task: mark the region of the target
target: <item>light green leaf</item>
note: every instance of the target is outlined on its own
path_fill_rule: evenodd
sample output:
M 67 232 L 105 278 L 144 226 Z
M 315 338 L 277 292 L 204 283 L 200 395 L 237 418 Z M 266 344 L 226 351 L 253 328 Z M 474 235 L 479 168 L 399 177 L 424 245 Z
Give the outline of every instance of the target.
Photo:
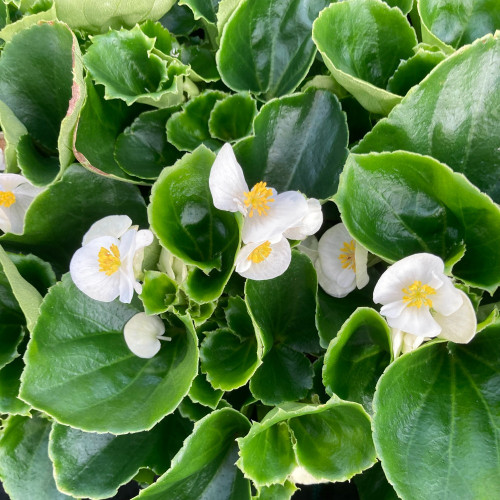
M 290 500 L 297 489 L 297 488 L 292 482 L 286 481 L 283 485 L 279 484 L 275 484 L 270 486 L 265 486 L 261 488 L 256 496 L 251 498 L 254 500 Z
M 181 447 L 184 439 L 189 435 L 192 429 L 191 423 L 175 414 L 166 417 L 149 431 L 122 435 L 89 433 L 80 430 L 54 423 L 49 442 L 49 454 L 54 466 L 54 476 L 59 489 L 74 497 L 109 498 L 116 494 L 119 486 L 131 480 L 143 466 L 151 468 L 159 475 L 167 470 L 173 457 Z
M 414 2 L 414 0 L 383 0 L 391 7 L 399 7 L 403 14 L 407 15 L 412 9 Z
M 178 300 L 178 287 L 176 282 L 170 278 L 167 274 L 156 271 L 145 271 L 143 287 L 140 297 L 143 303 L 147 314 L 160 314 L 166 312 L 171 305 L 175 304 Z
M 71 498 L 58 491 L 52 473 L 52 464 L 48 456 L 48 445 L 51 422 L 40 416 L 27 417 L 23 416 L 13 416 L 6 421 L 4 429 L 0 438 L 0 475 L 3 485 L 11 500 L 24 500 L 34 498 L 38 500 L 62 500 Z
M 191 500 L 197 498 L 228 500 L 250 500 L 250 483 L 234 465 L 237 457 L 237 449 L 235 438 L 246 433 L 250 427 L 248 420 L 238 412 L 232 409 L 227 408 L 215 411 L 196 423 L 193 433 L 186 440 L 183 447 L 173 459 L 171 468 L 151 486 L 143 490 L 137 499 L 162 500 L 166 498 L 174 498 L 178 500 Z
M 22 16 L 22 18 L 13 23 L 6 25 L 0 32 L 0 38 L 7 42 L 11 41 L 14 36 L 18 33 L 42 21 L 55 21 L 57 17 L 55 9 L 53 5 L 49 10 L 39 12 L 35 14 Z M 1 4 L 6 8 L 5 1 Z
M 500 485 L 499 417 L 500 393 L 498 386 L 500 333 L 500 324 L 495 324 L 483 331 L 468 345 L 440 343 L 428 344 L 414 352 L 403 356 L 393 363 L 380 379 L 374 399 L 374 441 L 386 475 L 400 497 L 410 500 L 444 497 L 466 499 L 489 498 Z
M 352 1 L 334 3 L 322 12 L 313 25 L 313 39 L 327 66 L 336 80 L 347 90 L 370 112 L 386 115 L 402 98 L 385 90 L 388 81 L 395 71 L 401 60 L 409 58 L 412 54 L 412 49 L 417 43 L 416 35 L 399 8 L 390 8 L 384 3 L 377 0 L 350 0 Z
M 335 200 L 339 206 L 344 223 L 352 236 L 371 252 L 389 261 L 395 261 L 414 253 L 429 252 L 454 262 L 465 246 L 465 255 L 453 267 L 453 274 L 473 286 L 492 291 L 500 284 L 500 247 L 491 235 L 500 233 L 500 209 L 489 198 L 468 182 L 464 176 L 453 171 L 432 158 L 405 152 L 362 155 L 351 154 L 347 161 Z
M 121 433 L 134 432 L 149 429 L 164 416 L 172 412 L 187 393 L 197 372 L 198 352 L 196 335 L 190 320 L 186 319 L 182 322 L 171 315 L 165 334 L 173 339 L 163 343 L 160 352 L 151 359 L 139 358 L 129 351 L 123 336 L 123 328 L 126 322 L 140 310 L 135 304 L 105 303 L 92 300 L 78 290 L 67 274 L 61 283 L 52 288 L 42 304 L 41 314 L 25 356 L 26 368 L 22 379 L 21 397 L 33 406 L 50 414 L 59 422 L 88 431 Z
M 284 95 L 294 90 L 304 78 L 312 63 L 316 52 L 311 36 L 312 23 L 322 9 L 328 5 L 329 0 L 245 0 L 238 5 L 225 25 L 220 42 L 220 48 L 217 54 L 217 63 L 220 75 L 225 84 L 234 91 L 250 91 L 261 96 L 266 100 Z
M 392 354 L 390 330 L 385 320 L 374 309 L 366 308 L 358 308 L 344 324 L 336 337 L 330 344 L 324 359 L 323 376 L 323 381 L 326 391 L 330 395 L 335 394 L 343 399 L 360 403 L 370 414 L 372 409 L 372 401 L 376 383 L 384 370 L 392 360 Z
M 492 197 L 495 202 L 500 202 L 500 152 L 498 148 L 498 138 L 500 134 L 500 122 L 495 111 L 500 107 L 500 39 L 488 36 L 469 47 L 465 47 L 439 64 L 421 84 L 410 92 L 400 105 L 393 110 L 387 119 L 381 120 L 361 142 L 354 152 L 365 153 L 373 151 L 389 151 L 404 150 L 432 156 L 458 172 L 462 172 L 472 183 Z
M 93 33 L 97 33 L 106 32 L 109 28 L 118 29 L 123 26 L 129 27 L 148 19 L 155 21 L 161 18 L 174 4 L 176 0 L 128 0 L 120 1 L 119 4 L 113 3 L 104 3 L 99 0 L 79 0 L 77 3 L 72 0 L 54 0 L 58 18 L 68 24 L 71 28 L 84 30 Z
M 235 153 L 244 171 L 247 182 L 251 186 L 260 181 L 266 181 L 279 192 L 289 190 L 298 190 L 308 196 L 323 199 L 332 196 L 337 189 L 339 176 L 345 162 L 347 151 L 348 134 L 346 118 L 336 97 L 328 91 L 312 89 L 305 93 L 289 96 L 271 101 L 262 107 L 254 122 L 254 136 L 239 141 L 234 147 Z
M 5 142 L 4 155 L 4 159 L 6 168 L 6 172 L 13 173 L 18 172 L 17 155 L 16 151 L 17 145 L 21 137 L 27 134 L 27 129 L 8 106 L 4 102 L 0 101 L 0 124 Z
M 193 381 L 193 382 L 188 395 L 193 402 L 199 403 L 214 410 L 216 409 L 224 393 L 220 390 L 214 389 L 208 381 L 206 375 L 200 373 Z
M 217 15 L 218 5 L 220 0 L 180 0 L 178 5 L 185 5 L 189 7 L 192 11 L 196 20 L 201 18 L 210 23 L 215 24 L 217 20 Z

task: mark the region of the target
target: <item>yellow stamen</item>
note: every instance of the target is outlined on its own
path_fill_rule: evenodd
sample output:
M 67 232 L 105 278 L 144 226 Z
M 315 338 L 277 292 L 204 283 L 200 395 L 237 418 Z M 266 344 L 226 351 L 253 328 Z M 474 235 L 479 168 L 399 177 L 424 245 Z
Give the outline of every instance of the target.
M 254 263 L 258 263 L 262 262 L 268 258 L 272 250 L 270 245 L 271 245 L 269 241 L 266 241 L 254 249 L 250 254 L 247 259 Z
M 436 294 L 436 290 L 428 285 L 422 285 L 422 281 L 416 280 L 409 287 L 402 290 L 405 295 L 403 297 L 403 301 L 408 303 L 406 307 L 416 307 L 420 309 L 423 305 L 427 306 L 431 308 L 433 304 L 432 305 L 432 300 L 427 297 L 428 295 L 432 295 Z
M 102 246 L 98 254 L 99 270 L 100 272 L 104 272 L 107 276 L 110 276 L 116 272 L 119 268 L 121 264 L 119 248 L 114 244 L 112 244 L 109 250 L 103 247 Z
M 0 191 L 0 206 L 3 206 L 7 208 L 9 207 L 16 202 L 16 197 L 13 192 L 9 191 Z
M 251 207 L 249 214 L 248 214 L 251 218 L 256 210 L 259 216 L 266 215 L 270 208 L 268 205 L 268 203 L 276 201 L 270 196 L 274 195 L 271 188 L 266 188 L 267 183 L 262 181 L 254 185 L 254 186 L 250 192 L 245 192 L 244 194 L 245 198 L 244 203 L 246 207 Z
M 351 240 L 350 242 L 344 242 L 339 257 L 338 257 L 342 264 L 342 268 L 344 269 L 348 268 L 352 268 L 353 272 L 356 272 L 355 257 L 355 240 Z

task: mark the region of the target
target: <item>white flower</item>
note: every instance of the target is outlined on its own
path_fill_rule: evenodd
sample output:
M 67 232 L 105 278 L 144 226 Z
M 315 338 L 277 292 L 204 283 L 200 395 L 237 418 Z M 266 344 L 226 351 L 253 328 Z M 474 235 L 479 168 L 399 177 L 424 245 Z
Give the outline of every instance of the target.
M 108 216 L 95 223 L 84 236 L 82 248 L 76 251 L 70 263 L 70 274 L 75 285 L 84 293 L 95 300 L 106 302 L 112 301 L 118 297 L 121 302 L 130 303 L 135 289 L 137 293 L 141 293 L 142 288 L 135 278 L 135 272 L 142 262 L 144 248 L 153 242 L 153 233 L 148 230 L 139 230 L 131 226 L 132 222 L 128 216 Z
M 318 239 L 314 236 L 310 236 L 305 239 L 299 243 L 296 247 L 296 249 L 308 256 L 314 265 L 319 257 L 319 253 L 318 249 L 319 245 Z
M 246 278 L 257 280 L 265 280 L 274 278 L 284 273 L 288 267 L 291 261 L 291 250 L 287 238 L 282 238 L 274 243 L 268 240 L 264 242 L 252 243 L 243 246 L 240 250 L 236 258 L 236 272 Z
M 5 165 L 4 150 L 0 148 L 0 172 L 6 171 L 5 170 Z M 0 133 L 0 142 L 2 141 L 3 137 L 3 133 Z
M 23 234 L 25 215 L 32 201 L 43 189 L 33 186 L 27 179 L 20 175 L 2 173 L 0 176 L 0 230 L 17 234 Z
M 311 198 L 307 200 L 307 212 L 297 224 L 286 230 L 283 234 L 286 238 L 294 240 L 302 240 L 316 233 L 320 228 L 323 222 L 323 216 L 320 203 L 317 199 Z
M 363 288 L 368 283 L 367 262 L 368 253 L 366 249 L 353 239 L 343 224 L 339 223 L 326 231 L 319 240 L 318 249 L 318 257 L 314 263 L 317 272 L 319 285 L 329 294 L 339 298 L 345 296 L 356 288 Z
M 242 239 L 244 243 L 269 241 L 273 243 L 279 240 L 284 232 L 288 229 L 301 226 L 301 222 L 309 212 L 308 204 L 304 196 L 296 191 L 290 191 L 279 194 L 272 188 L 267 187 L 266 182 L 258 182 L 250 191 L 245 180 L 241 167 L 238 163 L 230 144 L 226 143 L 219 152 L 211 169 L 209 180 L 210 189 L 215 207 L 221 210 L 242 213 L 245 217 L 242 232 Z
M 380 278 L 374 289 L 374 302 L 383 304 L 380 313 L 385 316 L 389 325 L 394 328 L 413 335 L 429 337 L 435 337 L 441 334 L 451 336 L 450 340 L 459 341 L 472 338 L 475 332 L 476 321 L 474 311 L 467 296 L 455 287 L 450 279 L 444 275 L 444 263 L 439 257 L 426 253 L 412 255 L 401 260 L 390 266 Z
M 172 338 L 163 336 L 165 329 L 164 323 L 159 316 L 149 316 L 142 312 L 133 316 L 126 324 L 124 328 L 124 338 L 129 349 L 137 356 L 143 358 L 152 358 L 159 351 L 161 346 L 160 339 L 169 341 Z

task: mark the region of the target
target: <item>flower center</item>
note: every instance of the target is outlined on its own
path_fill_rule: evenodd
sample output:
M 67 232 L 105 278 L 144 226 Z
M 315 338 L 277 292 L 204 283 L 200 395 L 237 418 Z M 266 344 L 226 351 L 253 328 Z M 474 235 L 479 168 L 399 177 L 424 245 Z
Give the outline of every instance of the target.
M 99 270 L 100 272 L 104 272 L 107 276 L 110 276 L 116 272 L 119 268 L 121 264 L 120 257 L 120 253 L 118 247 L 114 244 L 112 244 L 109 250 L 103 247 L 102 246 L 98 254 Z
M 407 303 L 407 307 L 412 307 L 414 306 L 420 309 L 424 305 L 432 308 L 432 300 L 427 297 L 428 295 L 432 295 L 436 294 L 436 290 L 428 285 L 422 285 L 422 281 L 416 280 L 409 287 L 402 290 L 405 295 L 403 297 L 403 301 Z
M 342 267 L 344 269 L 348 268 L 352 268 L 353 272 L 356 272 L 355 257 L 355 240 L 351 240 L 350 243 L 344 241 L 343 246 L 340 250 L 339 260 L 341 261 Z
M 9 191 L 0 191 L 0 206 L 3 206 L 7 208 L 14 204 L 16 200 L 16 197 L 13 192 Z
M 268 205 L 268 203 L 276 201 L 272 197 L 273 193 L 271 188 L 266 187 L 267 183 L 262 181 L 254 185 L 250 192 L 245 192 L 244 194 L 245 198 L 244 203 L 246 207 L 251 207 L 249 214 L 248 214 L 251 218 L 256 210 L 259 216 L 266 215 L 270 208 Z
M 272 251 L 270 242 L 266 241 L 254 249 L 250 254 L 247 259 L 255 263 L 259 263 L 267 259 Z

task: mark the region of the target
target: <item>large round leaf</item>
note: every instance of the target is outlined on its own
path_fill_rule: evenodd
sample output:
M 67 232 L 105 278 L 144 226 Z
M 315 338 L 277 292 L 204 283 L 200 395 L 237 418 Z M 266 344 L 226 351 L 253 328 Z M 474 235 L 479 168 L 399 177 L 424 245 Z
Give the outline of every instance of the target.
M 347 155 L 348 132 L 346 118 L 335 95 L 325 90 L 312 90 L 305 93 L 276 99 L 262 107 L 254 122 L 254 135 L 239 142 L 234 146 L 235 153 L 244 171 L 247 182 L 251 185 L 263 180 L 279 191 L 298 190 L 308 196 L 323 199 L 335 194 L 338 184 L 338 179 Z
M 497 111 L 500 107 L 500 39 L 488 36 L 451 56 L 438 65 L 422 83 L 411 91 L 386 119 L 380 121 L 354 151 L 358 152 L 406 150 L 429 155 L 445 163 L 458 172 L 464 173 L 469 180 L 492 197 L 496 202 L 500 202 L 500 152 L 497 139 L 500 135 L 500 122 Z
M 362 155 L 349 155 L 336 198 L 344 222 L 350 233 L 370 251 L 389 261 L 395 261 L 413 253 L 424 252 L 433 253 L 452 264 L 460 255 L 465 244 L 465 255 L 453 268 L 453 274 L 471 284 L 492 291 L 500 284 L 500 248 L 493 236 L 500 233 L 500 209 L 489 197 L 481 193 L 462 176 L 432 158 L 405 152 Z
M 500 487 L 500 388 L 499 384 L 500 362 L 500 325 L 496 323 L 482 332 L 468 345 L 438 343 L 425 346 L 415 352 L 403 356 L 390 366 L 379 381 L 374 400 L 374 441 L 386 475 L 401 497 L 410 500 L 419 500 L 423 498 L 459 498 L 465 500 L 493 497 Z
M 316 50 L 311 39 L 311 29 L 313 21 L 321 10 L 329 4 L 329 0 L 245 0 L 237 7 L 224 27 L 217 58 L 217 65 L 223 81 L 230 88 L 236 91 L 249 91 L 261 95 L 266 99 L 287 94 L 296 88 L 305 76 L 313 60 Z
M 401 61 L 413 55 L 412 49 L 417 43 L 416 35 L 403 14 L 398 8 L 391 8 L 385 3 L 375 0 L 350 0 L 352 1 L 334 3 L 320 14 L 313 27 L 313 38 L 324 61 L 336 80 L 347 90 L 354 95 L 365 108 L 373 113 L 386 114 L 400 101 L 400 97 L 385 90 L 388 81 Z
M 168 327 L 166 335 L 172 337 L 172 341 L 163 343 L 160 352 L 151 359 L 138 358 L 128 348 L 123 337 L 123 328 L 127 321 L 139 311 L 136 305 L 117 302 L 105 303 L 92 300 L 77 289 L 67 274 L 61 283 L 52 288 L 42 304 L 41 313 L 25 356 L 26 368 L 22 379 L 21 397 L 37 408 L 51 415 L 61 423 L 89 431 L 120 433 L 135 432 L 150 428 L 165 415 L 172 412 L 187 393 L 197 372 L 198 354 L 196 335 L 189 320 L 179 321 Z

